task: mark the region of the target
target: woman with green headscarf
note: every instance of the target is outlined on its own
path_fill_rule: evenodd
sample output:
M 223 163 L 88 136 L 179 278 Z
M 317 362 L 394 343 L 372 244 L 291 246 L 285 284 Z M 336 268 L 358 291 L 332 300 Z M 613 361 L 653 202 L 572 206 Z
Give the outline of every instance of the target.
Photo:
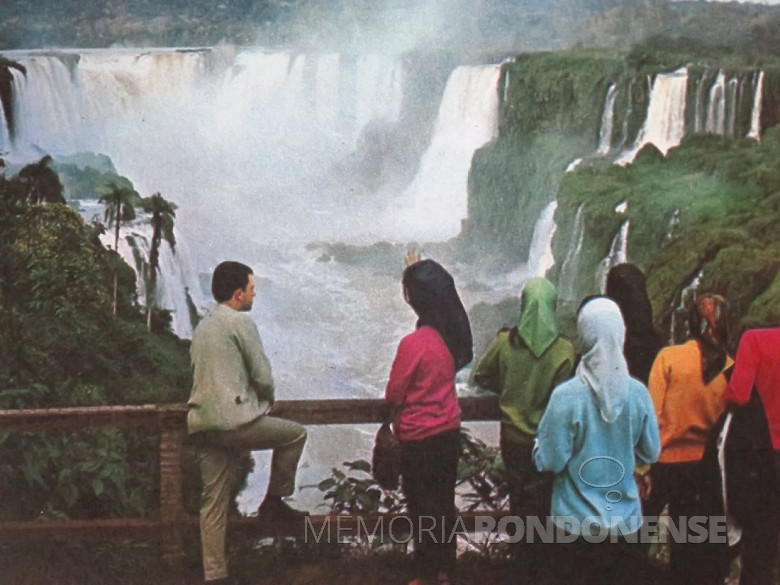
M 473 379 L 477 386 L 500 393 L 499 404 L 501 411 L 501 452 L 506 467 L 512 514 L 522 516 L 539 516 L 542 520 L 549 512 L 552 478 L 536 470 L 532 456 L 533 442 L 553 388 L 573 375 L 575 356 L 572 344 L 560 336 L 555 318 L 556 292 L 554 287 L 546 278 L 532 278 L 526 282 L 521 295 L 521 312 L 517 326 L 499 332 L 474 370 Z

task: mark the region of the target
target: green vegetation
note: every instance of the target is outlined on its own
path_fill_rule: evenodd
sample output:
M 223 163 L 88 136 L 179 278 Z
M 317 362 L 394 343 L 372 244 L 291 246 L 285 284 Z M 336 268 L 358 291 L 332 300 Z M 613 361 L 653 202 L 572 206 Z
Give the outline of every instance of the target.
M 136 191 L 130 187 L 122 186 L 116 183 L 111 183 L 105 193 L 97 200 L 105 205 L 104 218 L 108 227 L 114 227 L 114 251 L 118 253 L 118 245 L 121 225 L 135 220 L 135 206 L 140 204 L 140 197 Z M 113 283 L 113 314 L 116 315 L 118 311 L 118 272 L 115 267 Z
M 657 324 L 668 331 L 674 308 L 679 304 L 681 291 L 701 271 L 701 288 L 724 294 L 731 303 L 738 323 L 745 328 L 780 323 L 780 297 L 771 293 L 779 288 L 780 248 L 776 227 L 780 214 L 780 128 L 771 128 L 759 142 L 751 140 L 732 141 L 712 136 L 694 135 L 664 158 L 651 147 L 643 150 L 631 166 L 593 166 L 565 175 L 560 190 L 559 236 L 553 241 L 556 258 L 561 261 L 565 256 L 574 213 L 580 203 L 584 203 L 585 241 L 577 268 L 576 289 L 582 295 L 596 292 L 593 276 L 597 264 L 609 251 L 611 241 L 625 219 L 630 221 L 629 258 L 646 269 Z M 617 213 L 614 207 L 623 202 L 627 203 L 626 213 Z
M 743 327 L 777 323 L 780 316 L 777 295 L 778 244 L 776 233 L 778 190 L 776 104 L 780 99 L 780 67 L 765 65 L 762 126 L 769 129 L 760 142 L 693 134 L 697 82 L 711 83 L 718 71 L 719 58 L 733 68 L 728 74 L 751 80 L 753 57 L 741 47 L 725 49 L 699 43 L 671 41 L 666 45 L 656 38 L 626 53 L 588 51 L 525 54 L 503 66 L 499 89 L 503 87 L 498 138 L 475 153 L 469 179 L 469 219 L 457 243 L 459 256 L 500 270 L 514 267 L 526 261 L 536 220 L 549 201 L 558 199 L 554 245 L 556 264 L 549 276 L 567 290 L 565 299 L 576 304 L 583 296 L 597 292 L 596 272 L 624 221 L 630 220 L 629 258 L 647 270 L 658 326 L 668 331 L 683 289 L 703 270 L 702 287 L 722 292 L 732 302 L 736 323 Z M 689 71 L 687 139 L 665 157 L 652 146 L 646 147 L 628 167 L 615 166 L 605 157 L 590 156 L 598 142 L 605 97 L 610 83 L 618 86 L 612 146 L 633 144 L 644 120 L 649 98 L 647 75 L 671 71 L 687 63 Z M 584 241 L 575 263 L 560 274 L 570 249 L 575 245 L 575 219 L 579 205 L 584 204 Z M 737 134 L 744 135 L 750 126 L 752 95 L 746 95 L 735 114 Z M 575 172 L 563 172 L 576 157 L 585 157 Z M 627 213 L 615 212 L 616 205 L 627 203 Z M 571 307 L 565 306 L 562 317 L 566 322 Z
M 622 75 L 625 68 L 623 61 L 609 52 L 587 52 L 543 53 L 522 55 L 503 67 L 499 87 L 506 87 L 506 94 L 500 105 L 499 138 L 475 153 L 469 177 L 469 199 L 468 220 L 461 238 L 462 252 L 467 260 L 491 255 L 498 267 L 516 266 L 527 259 L 535 223 L 543 208 L 554 199 L 567 164 L 593 149 L 599 132 L 600 114 L 609 83 Z
M 236 0 L 212 1 L 100 0 L 88 4 L 74 0 L 5 0 L 0 6 L 0 49 L 65 47 L 154 46 L 193 47 L 223 44 L 276 46 L 283 45 L 322 51 L 345 51 L 360 47 L 442 50 L 455 51 L 469 58 L 477 54 L 504 55 L 518 51 L 557 50 L 574 47 L 627 47 L 655 38 L 660 49 L 675 43 L 684 50 L 694 46 L 717 47 L 727 45 L 760 59 L 777 52 L 780 12 L 774 7 L 751 4 L 636 0 L 451 0 L 439 6 L 434 2 L 405 3 L 400 6 L 378 0 L 335 0 L 326 3 L 316 0 Z
M 146 278 L 147 286 L 146 296 L 147 300 L 147 327 L 151 332 L 152 326 L 152 318 L 155 307 L 155 299 L 157 291 L 157 275 L 160 269 L 159 260 L 159 252 L 161 243 L 164 239 L 174 251 L 175 245 L 174 225 L 176 205 L 164 199 L 159 192 L 142 200 L 141 205 L 145 212 L 149 213 L 151 217 L 152 231 L 151 243 L 148 262 L 148 274 Z
M 135 275 L 116 253 L 103 248 L 98 238 L 104 227 L 87 224 L 63 202 L 61 185 L 47 157 L 10 177 L 0 175 L 0 402 L 0 409 L 176 402 L 185 400 L 190 377 L 186 343 L 167 332 L 150 333 L 146 330 L 141 308 L 135 304 Z M 94 516 L 145 515 L 153 512 L 156 487 L 155 438 L 138 432 L 100 431 L 0 434 L 0 520 L 55 516 L 81 517 Z M 113 274 L 117 275 L 117 318 L 112 318 Z

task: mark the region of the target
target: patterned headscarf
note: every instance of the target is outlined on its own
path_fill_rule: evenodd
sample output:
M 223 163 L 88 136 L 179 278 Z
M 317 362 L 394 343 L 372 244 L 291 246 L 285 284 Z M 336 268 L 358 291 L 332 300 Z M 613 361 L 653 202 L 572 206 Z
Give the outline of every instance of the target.
M 575 374 L 582 379 L 595 394 L 602 419 L 608 423 L 614 422 L 622 412 L 628 400 L 630 377 L 627 364 L 623 354 L 625 327 L 619 307 L 614 301 L 605 297 L 596 297 L 584 304 L 579 312 L 577 321 L 578 339 L 578 350 L 581 355 L 581 359 Z
M 729 335 L 728 322 L 728 308 L 726 300 L 720 294 L 701 294 L 693 304 L 689 317 L 690 334 L 698 342 L 701 352 L 701 364 L 702 378 L 705 384 L 708 384 L 723 371 L 727 360 Z

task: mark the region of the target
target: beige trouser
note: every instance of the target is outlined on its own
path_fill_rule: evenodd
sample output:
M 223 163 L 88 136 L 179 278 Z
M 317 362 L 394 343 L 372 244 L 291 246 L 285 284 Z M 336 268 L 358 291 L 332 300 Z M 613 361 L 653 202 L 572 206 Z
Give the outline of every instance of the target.
M 288 496 L 294 492 L 296 471 L 307 435 L 306 429 L 298 423 L 269 416 L 263 416 L 234 430 L 226 431 L 210 431 L 199 433 L 199 461 L 202 484 L 200 515 L 200 528 L 204 575 L 206 581 L 228 577 L 228 567 L 225 549 L 227 523 L 230 495 L 237 486 L 237 461 L 242 452 L 257 450 L 273 449 L 273 453 L 267 495 L 274 496 Z

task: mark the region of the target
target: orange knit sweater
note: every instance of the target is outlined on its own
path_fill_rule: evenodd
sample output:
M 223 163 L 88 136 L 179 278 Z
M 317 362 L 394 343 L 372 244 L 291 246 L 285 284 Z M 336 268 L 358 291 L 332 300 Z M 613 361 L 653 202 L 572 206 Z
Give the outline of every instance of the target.
M 703 383 L 701 369 L 701 356 L 698 344 L 694 339 L 683 344 L 662 349 L 657 356 L 651 370 L 648 385 L 658 419 L 661 442 L 661 452 L 659 462 L 672 463 L 698 461 L 702 458 L 707 437 L 712 427 L 725 408 L 723 394 L 728 384 L 723 372 L 707 385 Z M 724 368 L 730 367 L 734 361 L 729 357 Z

